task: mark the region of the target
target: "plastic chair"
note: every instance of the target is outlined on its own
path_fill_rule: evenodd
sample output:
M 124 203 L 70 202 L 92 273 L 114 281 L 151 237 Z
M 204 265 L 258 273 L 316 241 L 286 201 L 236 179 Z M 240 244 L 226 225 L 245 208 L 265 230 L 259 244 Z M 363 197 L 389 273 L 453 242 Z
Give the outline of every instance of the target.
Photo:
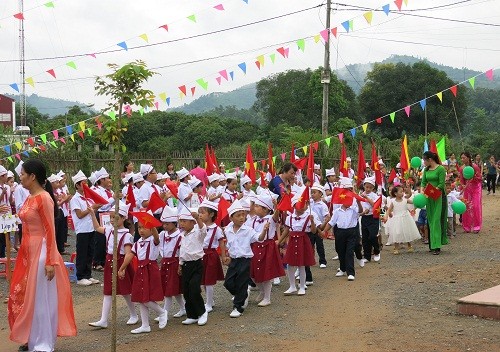
M 74 263 L 70 262 L 64 262 L 65 265 L 67 270 L 68 270 L 69 281 L 72 282 L 77 282 L 76 270 L 76 266 Z
M 75 263 L 76 257 L 76 252 L 74 252 L 71 254 L 70 261 L 70 262 Z
M 6 277 L 7 262 L 7 258 L 0 258 L 0 265 L 3 265 L 3 267 L 4 268 L 0 269 L 0 277 Z M 10 260 L 12 269 L 14 267 L 16 262 L 16 258 L 11 258 Z

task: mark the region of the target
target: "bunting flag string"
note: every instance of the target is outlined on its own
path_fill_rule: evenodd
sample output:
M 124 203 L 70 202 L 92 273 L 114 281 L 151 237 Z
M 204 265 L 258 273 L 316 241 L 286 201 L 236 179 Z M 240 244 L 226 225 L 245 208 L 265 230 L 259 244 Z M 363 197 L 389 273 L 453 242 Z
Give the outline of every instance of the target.
M 2 18 L 0 18 L 0 21 L 7 20 L 9 20 L 13 18 L 21 21 L 26 20 L 25 15 L 28 12 L 30 12 L 39 8 L 49 8 L 53 9 L 55 8 L 55 4 L 58 0 L 54 0 L 26 9 L 24 9 L 23 12 L 12 14 L 11 16 L 7 16 Z

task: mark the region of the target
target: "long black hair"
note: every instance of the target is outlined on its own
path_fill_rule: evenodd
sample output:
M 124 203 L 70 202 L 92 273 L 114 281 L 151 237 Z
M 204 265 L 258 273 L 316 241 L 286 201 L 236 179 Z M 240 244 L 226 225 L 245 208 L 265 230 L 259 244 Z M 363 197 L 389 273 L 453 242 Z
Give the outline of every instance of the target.
M 426 151 L 425 153 L 424 151 L 423 158 L 426 159 L 431 159 L 435 161 L 436 163 L 436 164 L 440 165 L 440 163 L 439 158 L 437 154 L 431 151 Z M 426 169 L 427 172 L 431 166 L 427 166 Z
M 44 165 L 40 160 L 36 159 L 30 159 L 22 164 L 22 168 L 24 169 L 25 173 L 31 175 L 35 175 L 36 180 L 50 196 L 53 201 L 54 205 L 54 217 L 57 217 L 59 210 L 53 191 L 53 189 L 50 182 L 47 181 L 47 174 L 46 169 Z
M 472 166 L 473 162 L 472 161 L 472 156 L 470 152 L 465 151 L 461 153 L 461 157 L 462 155 L 468 158 L 469 162 L 469 166 Z

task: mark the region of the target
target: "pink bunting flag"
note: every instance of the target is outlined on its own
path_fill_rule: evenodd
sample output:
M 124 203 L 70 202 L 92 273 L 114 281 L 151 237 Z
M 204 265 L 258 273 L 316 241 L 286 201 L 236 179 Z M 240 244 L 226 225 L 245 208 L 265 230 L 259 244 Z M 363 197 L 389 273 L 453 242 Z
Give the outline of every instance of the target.
M 50 69 L 46 71 L 48 73 L 55 78 L 56 78 L 56 75 L 54 69 Z
M 25 19 L 23 13 L 16 13 L 18 14 L 14 14 L 13 17 L 20 20 L 24 20 Z
M 403 0 L 395 0 L 394 2 L 399 11 L 401 11 L 402 7 L 402 4 Z
M 52 133 L 54 137 L 54 139 L 58 140 L 57 139 L 59 138 L 58 131 L 59 130 L 53 130 Z
M 344 138 L 344 133 L 339 133 L 338 136 L 340 142 L 342 143 Z
M 216 80 L 219 85 L 221 84 L 222 77 L 218 76 L 217 78 L 216 76 Z
M 191 92 L 192 96 L 194 96 L 196 88 L 197 87 L 191 87 Z
M 221 76 L 227 81 L 228 81 L 228 77 L 227 70 L 223 70 L 219 71 L 220 76 Z
M 87 56 L 89 56 L 95 59 L 96 58 L 96 54 L 94 53 L 90 53 L 92 54 L 87 54 Z
M 215 6 L 214 5 L 214 9 L 221 11 L 225 10 L 224 9 L 223 4 L 219 4 Z
M 281 47 L 277 49 L 278 53 L 280 53 L 284 58 L 288 58 L 289 54 L 289 48 L 287 48 Z
M 377 118 L 376 121 L 377 124 L 381 124 L 382 122 L 382 118 Z
M 166 30 L 168 33 L 169 28 L 168 30 L 168 25 L 166 24 L 161 26 L 157 27 L 159 28 L 162 28 Z
M 320 34 L 324 41 L 327 42 L 329 38 L 329 29 L 326 29 L 321 31 L 320 30 Z
M 126 113 L 129 117 L 132 115 L 132 109 L 130 105 L 126 105 L 124 108 L 124 109 Z
M 281 155 L 282 161 L 284 161 L 286 157 L 286 153 L 282 153 Z
M 450 90 L 454 96 L 455 98 L 457 95 L 457 86 L 455 85 L 451 87 L 450 86 Z
M 183 85 L 177 88 L 185 95 L 187 95 L 187 92 L 186 87 L 187 86 Z
M 59 140 L 64 144 L 66 144 L 66 142 L 64 138 L 60 138 Z
M 410 115 L 411 108 L 410 106 L 406 106 L 404 109 L 407 116 L 409 117 Z
M 489 70 L 485 72 L 485 74 L 488 80 L 492 81 L 493 79 L 493 69 L 489 69 Z
M 100 132 L 102 128 L 102 123 L 97 119 L 96 118 L 97 127 Z
M 16 154 L 15 157 L 19 160 L 21 160 L 21 158 L 19 154 Z
M 159 110 L 159 102 L 155 102 L 154 104 L 157 110 Z

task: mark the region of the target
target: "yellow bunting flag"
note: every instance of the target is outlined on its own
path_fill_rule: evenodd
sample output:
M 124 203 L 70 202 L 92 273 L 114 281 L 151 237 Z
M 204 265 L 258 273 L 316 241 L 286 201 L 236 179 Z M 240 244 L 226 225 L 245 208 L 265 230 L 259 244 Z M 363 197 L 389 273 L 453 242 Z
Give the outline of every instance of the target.
M 162 92 L 163 93 L 159 93 L 159 97 L 162 102 L 165 102 L 166 100 L 166 93 Z
M 305 156 L 307 153 L 308 147 L 307 146 L 303 146 L 302 148 L 304 153 Z
M 32 77 L 28 77 L 27 79 L 26 77 L 26 83 L 27 83 L 32 87 L 34 87 L 34 81 Z
M 75 139 L 74 134 L 71 134 L 70 137 L 74 143 Z
M 83 131 L 85 130 L 85 121 L 81 121 L 79 122 L 79 126 L 82 132 Z
M 314 38 L 314 42 L 317 43 L 320 41 L 321 36 L 318 34 L 319 35 L 315 35 Z
M 261 67 L 263 67 L 265 62 L 265 57 L 264 55 L 260 55 L 257 57 L 257 61 L 260 63 Z
M 367 23 L 371 25 L 372 20 L 373 16 L 373 12 L 371 11 L 369 11 L 364 14 L 364 18 L 366 19 Z
M 20 142 L 16 142 L 15 144 L 19 151 L 20 150 L 22 149 L 22 146 Z
M 139 35 L 139 38 L 143 39 L 145 42 L 149 43 L 148 37 L 147 34 L 144 33 L 144 34 Z
M 438 92 L 436 95 L 442 104 L 443 99 L 443 95 L 442 92 Z
M 33 152 L 37 154 L 38 154 L 38 151 L 36 147 L 32 149 Z
M 362 125 L 363 132 L 366 134 L 368 125 L 367 123 L 366 123 Z

